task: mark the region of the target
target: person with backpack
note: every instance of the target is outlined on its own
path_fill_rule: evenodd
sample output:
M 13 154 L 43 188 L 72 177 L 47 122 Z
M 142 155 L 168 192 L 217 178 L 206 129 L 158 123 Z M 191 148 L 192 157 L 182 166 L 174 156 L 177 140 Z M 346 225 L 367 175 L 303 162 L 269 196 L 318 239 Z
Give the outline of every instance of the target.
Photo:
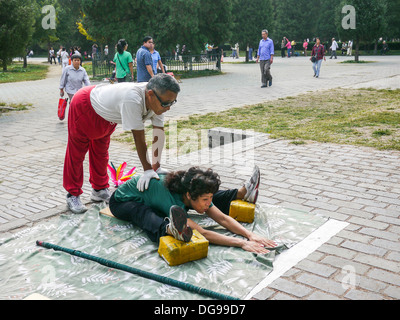
M 116 77 L 119 83 L 126 82 L 130 76 L 130 81 L 134 81 L 133 64 L 133 59 L 131 53 L 127 51 L 128 45 L 125 39 L 119 39 L 117 46 L 117 53 L 115 54 L 113 62 L 116 64 Z

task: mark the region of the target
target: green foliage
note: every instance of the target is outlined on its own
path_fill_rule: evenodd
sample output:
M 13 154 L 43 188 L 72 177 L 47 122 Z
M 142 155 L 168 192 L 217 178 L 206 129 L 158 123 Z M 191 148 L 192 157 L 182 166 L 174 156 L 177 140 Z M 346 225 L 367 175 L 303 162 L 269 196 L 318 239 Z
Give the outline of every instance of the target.
M 337 14 L 336 19 L 339 33 L 342 38 L 347 39 L 353 39 L 355 44 L 355 61 L 359 61 L 359 46 L 361 41 L 370 41 L 381 37 L 387 28 L 386 22 L 387 8 L 387 0 L 342 0 L 339 4 L 338 11 L 341 13 L 341 8 L 346 5 L 350 5 L 355 8 L 356 18 L 356 24 L 355 29 L 344 29 L 342 26 L 342 21 L 344 14 Z
M 261 38 L 261 32 L 264 28 L 271 32 L 270 37 L 273 37 L 274 28 L 273 27 L 274 23 L 271 12 L 272 12 L 272 5 L 271 0 L 235 0 L 233 10 L 234 21 L 233 32 L 231 39 L 233 44 L 238 42 L 243 51 L 249 45 L 256 49 Z
M 99 43 L 114 44 L 121 38 L 125 38 L 130 45 L 130 50 L 134 51 L 141 46 L 143 38 L 147 35 L 154 37 L 158 49 L 163 51 L 175 48 L 176 44 L 185 44 L 194 54 L 203 48 L 203 43 L 208 41 L 218 44 L 230 38 L 230 27 L 232 23 L 232 0 L 222 0 L 218 1 L 210 0 L 165 0 L 161 1 L 149 0 L 138 0 L 134 1 L 126 0 L 113 1 L 91 0 L 77 0 L 84 15 L 81 21 L 87 33 Z
M 149 35 L 155 39 L 157 50 L 163 54 L 176 48 L 176 44 L 185 45 L 194 55 L 203 49 L 206 42 L 218 45 L 229 43 L 233 45 L 238 41 L 242 52 L 248 44 L 256 49 L 261 38 L 261 30 L 265 28 L 269 30 L 269 35 L 279 49 L 283 35 L 300 44 L 304 38 L 312 39 L 318 35 L 324 43 L 334 37 L 346 41 L 350 39 L 373 43 L 381 37 L 400 38 L 400 0 L 227 0 L 47 0 L 0 0 L 0 42 L 0 59 L 5 60 L 22 54 L 28 45 L 37 53 L 36 47 L 46 52 L 50 46 L 57 48 L 60 44 L 67 47 L 80 46 L 85 51 L 90 51 L 93 42 L 87 39 L 92 37 L 101 48 L 108 43 L 111 52 L 119 39 L 124 38 L 129 42 L 129 51 L 133 53 L 141 46 L 143 37 Z M 344 5 L 354 5 L 357 12 L 357 30 L 343 30 L 341 23 L 344 16 L 341 12 Z M 43 29 L 41 25 L 44 14 L 40 11 L 44 5 L 53 5 L 56 10 L 57 29 Z M 79 32 L 77 23 L 80 23 L 90 37 L 86 37 Z
M 0 1 L 0 61 L 2 64 L 4 72 L 7 68 L 7 63 L 8 65 L 15 56 L 24 56 L 26 53 L 26 47 L 33 33 L 34 15 L 33 17 L 34 9 L 34 0 L 8 0 L 6 1 Z

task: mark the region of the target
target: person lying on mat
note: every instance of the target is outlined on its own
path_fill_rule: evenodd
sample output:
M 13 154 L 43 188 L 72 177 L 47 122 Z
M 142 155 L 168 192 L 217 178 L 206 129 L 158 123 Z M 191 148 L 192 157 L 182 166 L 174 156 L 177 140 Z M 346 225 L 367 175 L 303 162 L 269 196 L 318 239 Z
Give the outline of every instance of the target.
M 193 167 L 187 170 L 176 171 L 161 175 L 159 180 L 152 179 L 147 190 L 140 192 L 137 187 L 137 182 L 140 176 L 136 176 L 119 187 L 110 197 L 109 208 L 113 215 L 119 219 L 131 222 L 144 230 L 153 242 L 159 242 L 160 237 L 171 235 L 177 239 L 186 242 L 190 241 L 194 229 L 203 235 L 210 243 L 219 245 L 239 247 L 247 251 L 261 254 L 269 252 L 266 248 L 271 248 L 276 246 L 275 242 L 260 236 L 246 229 L 238 222 L 229 216 L 229 210 L 231 201 L 239 199 L 253 203 L 257 201 L 260 178 L 259 168 L 255 165 L 251 178 L 239 189 L 219 190 L 220 180 L 218 175 L 211 169 L 204 170 L 197 167 Z M 245 239 L 223 235 L 203 228 L 187 217 L 187 212 L 190 208 L 199 213 L 204 213 L 231 232 L 244 237 Z

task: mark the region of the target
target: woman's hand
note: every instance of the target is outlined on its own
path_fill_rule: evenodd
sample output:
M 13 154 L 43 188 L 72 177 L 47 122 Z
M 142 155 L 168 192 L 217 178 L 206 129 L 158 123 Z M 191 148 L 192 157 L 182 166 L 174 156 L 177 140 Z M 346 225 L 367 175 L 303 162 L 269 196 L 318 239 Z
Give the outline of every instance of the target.
M 251 233 L 249 237 L 249 240 L 257 243 L 260 245 L 270 248 L 273 248 L 277 246 L 277 244 L 273 241 L 260 236 L 254 233 Z
M 242 245 L 241 248 L 246 251 L 259 254 L 265 254 L 269 252 L 263 245 L 257 242 L 253 241 L 248 241 L 244 240 Z

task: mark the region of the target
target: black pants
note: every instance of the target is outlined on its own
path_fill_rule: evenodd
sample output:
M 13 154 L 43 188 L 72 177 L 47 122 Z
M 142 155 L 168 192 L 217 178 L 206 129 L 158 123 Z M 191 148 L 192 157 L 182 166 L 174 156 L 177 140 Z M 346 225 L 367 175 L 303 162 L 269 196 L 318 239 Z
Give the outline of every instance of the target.
M 110 199 L 109 206 L 112 213 L 116 218 L 133 223 L 134 225 L 143 229 L 153 242 L 159 242 L 159 238 L 166 235 L 166 227 L 169 222 L 168 220 L 164 218 L 153 209 L 145 204 L 131 201 L 120 202 L 116 201 L 113 194 Z M 230 203 L 236 199 L 238 190 L 236 189 L 219 191 L 214 194 L 213 199 L 213 204 L 225 214 L 229 214 Z

